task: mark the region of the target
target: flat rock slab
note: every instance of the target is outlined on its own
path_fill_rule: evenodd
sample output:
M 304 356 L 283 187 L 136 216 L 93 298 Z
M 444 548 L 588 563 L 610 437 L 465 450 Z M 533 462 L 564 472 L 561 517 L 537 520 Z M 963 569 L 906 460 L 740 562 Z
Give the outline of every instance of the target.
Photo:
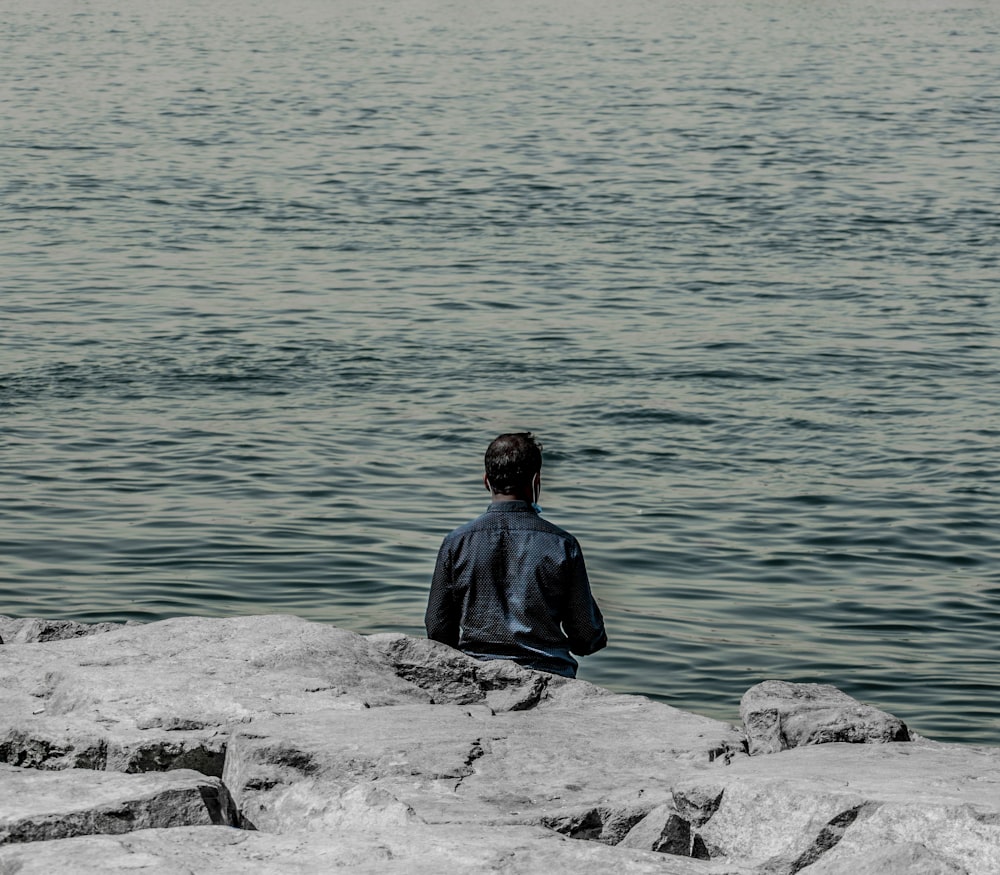
M 31 842 L 93 834 L 117 834 L 143 828 L 232 823 L 234 813 L 227 793 L 219 780 L 190 771 L 130 775 L 80 770 L 45 772 L 0 765 L 0 844 Z
M 811 865 L 799 870 L 804 875 L 996 875 L 1000 870 L 1000 819 L 979 813 L 969 806 L 950 806 L 885 804 L 859 818 L 846 830 L 838 843 Z
M 360 832 L 332 835 L 302 834 L 273 835 L 215 827 L 146 830 L 119 836 L 99 836 L 38 843 L 33 845 L 0 847 L 0 875 L 51 875 L 54 871 L 86 875 L 140 871 L 146 875 L 189 875 L 193 872 L 210 872 L 216 875 L 315 875 L 336 870 L 383 875 L 439 875 L 444 872 L 466 875 L 501 873 L 505 875 L 701 875 L 750 875 L 750 870 L 735 866 L 609 847 L 598 843 L 575 841 L 539 827 L 415 826 L 375 834 Z
M 802 748 L 771 755 L 735 760 L 723 774 L 727 782 L 766 779 L 860 795 L 867 799 L 883 802 L 958 805 L 971 805 L 984 812 L 1000 812 L 1000 747 L 948 744 L 923 739 L 906 744 L 860 745 L 842 743 Z
M 904 723 L 892 715 L 856 700 L 831 685 L 799 684 L 769 679 L 749 689 L 742 697 L 740 711 L 750 755 L 776 752 L 801 746 L 837 742 L 862 743 L 877 743 L 910 741 L 910 734 Z
M 133 772 L 185 767 L 221 776 L 226 740 L 232 727 L 282 715 L 341 709 L 354 711 L 408 703 L 485 702 L 495 711 L 533 708 L 552 686 L 575 683 L 521 668 L 509 662 L 481 663 L 440 644 L 397 635 L 364 637 L 342 629 L 289 616 L 273 615 L 216 619 L 185 617 L 143 625 L 135 624 L 43 643 L 7 643 L 0 650 L 0 762 L 27 767 L 54 769 L 74 767 Z
M 672 782 L 686 776 L 725 768 L 726 756 L 739 755 L 740 736 L 730 726 L 639 697 L 614 695 L 582 682 L 563 686 L 531 711 L 494 712 L 487 705 L 402 705 L 358 712 L 332 711 L 285 717 L 237 728 L 229 742 L 224 780 L 242 813 L 256 829 L 279 832 L 300 829 L 327 829 L 370 816 L 391 825 L 410 820 L 426 822 L 544 823 L 565 833 L 615 842 L 654 805 L 664 800 Z
M 386 657 L 360 636 L 338 628 L 284 616 L 222 618 L 181 618 L 143 625 L 129 625 L 98 634 L 39 644 L 5 644 L 0 651 L 0 762 L 39 768 L 85 767 L 115 771 L 146 771 L 170 768 L 194 768 L 207 774 L 221 774 L 225 740 L 232 726 L 261 718 L 335 708 L 355 709 L 431 698 L 424 690 L 398 677 Z
M 919 742 L 881 746 L 830 744 L 735 761 L 724 771 L 674 784 L 671 804 L 656 808 L 623 839 L 624 846 L 650 850 L 660 844 L 673 850 L 746 865 L 774 875 L 789 875 L 796 872 L 849 873 L 887 846 L 896 845 L 897 864 L 883 855 L 884 864 L 905 872 L 906 861 L 920 859 L 930 866 L 940 860 L 962 872 L 993 875 L 1000 870 L 1000 749 Z

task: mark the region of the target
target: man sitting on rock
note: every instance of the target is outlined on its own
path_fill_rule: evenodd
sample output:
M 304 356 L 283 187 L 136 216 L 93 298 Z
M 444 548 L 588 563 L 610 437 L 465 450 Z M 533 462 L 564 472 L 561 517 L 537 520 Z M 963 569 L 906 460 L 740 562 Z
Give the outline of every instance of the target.
M 575 678 L 578 663 L 571 654 L 582 656 L 594 653 L 608 644 L 602 614 L 592 595 L 581 549 L 575 537 L 539 516 L 541 445 L 528 432 L 499 435 L 486 450 L 484 483 L 493 498 L 485 514 L 449 533 L 438 553 L 425 620 L 428 637 L 483 660 L 508 659 L 526 667 Z

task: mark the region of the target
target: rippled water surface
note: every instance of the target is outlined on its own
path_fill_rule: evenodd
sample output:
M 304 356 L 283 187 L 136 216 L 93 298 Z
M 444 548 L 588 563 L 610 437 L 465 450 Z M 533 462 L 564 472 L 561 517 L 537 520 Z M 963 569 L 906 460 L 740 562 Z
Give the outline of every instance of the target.
M 613 643 L 583 663 L 582 678 L 733 720 L 743 690 L 766 677 L 831 683 L 895 713 L 926 736 L 1000 743 L 1000 628 L 998 268 L 1000 249 L 1000 6 L 991 2 L 522 2 L 223 1 L 214 4 L 48 0 L 9 8 L 2 19 L 0 177 L 0 613 L 93 620 L 287 611 L 365 632 L 392 629 L 418 634 L 439 538 L 486 506 L 479 473 L 484 446 L 499 431 L 533 429 L 545 441 L 544 514 L 580 537 Z

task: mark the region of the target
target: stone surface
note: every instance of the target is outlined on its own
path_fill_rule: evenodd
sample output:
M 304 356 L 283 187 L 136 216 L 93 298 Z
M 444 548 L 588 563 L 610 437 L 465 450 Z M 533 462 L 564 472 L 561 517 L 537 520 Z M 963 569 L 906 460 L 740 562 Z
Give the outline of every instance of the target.
M 91 834 L 116 834 L 143 828 L 233 823 L 234 813 L 228 794 L 219 780 L 191 771 L 129 775 L 75 769 L 59 772 L 43 772 L 0 765 L 0 844 L 34 842 Z
M 28 846 L 0 846 L 0 875 L 51 875 L 54 871 L 86 875 L 138 871 L 148 875 L 187 875 L 210 872 L 214 875 L 315 875 L 336 871 L 376 875 L 484 875 L 491 872 L 506 875 L 718 875 L 750 875 L 750 871 L 727 863 L 720 864 L 606 846 L 599 843 L 575 841 L 538 827 L 485 827 L 473 825 L 444 826 L 404 827 L 378 834 L 360 832 L 331 835 L 311 833 L 276 835 L 215 827 L 146 830 L 125 835 L 67 839 Z
M 863 852 L 853 855 L 846 855 L 835 850 L 827 855 L 819 862 L 800 870 L 805 875 L 968 875 L 969 870 L 957 863 L 952 862 L 929 849 L 920 842 L 910 842 L 868 847 Z
M 835 742 L 874 743 L 909 741 L 911 736 L 904 723 L 897 718 L 872 706 L 861 703 L 834 687 L 820 684 L 799 684 L 769 679 L 749 689 L 742 697 L 740 711 L 750 755 L 776 752 L 802 746 Z
M 458 651 L 434 641 L 412 638 L 399 633 L 383 633 L 366 637 L 377 651 L 384 654 L 398 676 L 427 691 L 430 704 L 462 704 L 485 703 L 494 711 L 528 710 L 536 706 L 549 690 L 566 684 L 567 679 L 546 673 L 527 670 L 509 661 L 480 661 L 471 659 Z
M 151 624 L 125 626 L 102 634 L 35 645 L 5 644 L 0 665 L 0 762 L 39 768 L 87 767 L 117 771 L 143 771 L 182 767 L 220 776 L 226 739 L 232 726 L 275 715 L 333 708 L 356 709 L 405 701 L 429 701 L 429 694 L 395 675 L 384 656 L 361 637 L 341 629 L 286 616 L 219 618 L 179 618 Z
M 905 745 L 875 746 L 832 744 L 739 760 L 710 776 L 674 783 L 671 804 L 656 808 L 624 838 L 623 845 L 647 849 L 662 836 L 671 839 L 674 850 L 688 838 L 690 854 L 716 860 L 728 860 L 773 875 L 788 875 L 839 859 L 843 868 L 815 869 L 824 873 L 850 872 L 877 849 L 897 844 L 921 845 L 923 858 L 930 866 L 940 859 L 964 872 L 986 875 L 1000 871 L 1000 749 L 938 744 L 924 740 Z M 901 860 L 910 859 L 911 851 L 899 850 Z
M 881 806 L 851 826 L 837 845 L 811 865 L 801 870 L 806 875 L 838 875 L 845 872 L 854 875 L 914 875 L 921 873 L 947 875 L 958 873 L 973 875 L 994 875 L 1000 871 L 1000 815 L 995 811 L 982 811 L 971 805 L 950 806 L 946 805 L 892 803 Z
M 740 737 L 729 726 L 638 697 L 613 695 L 583 682 L 561 686 L 533 710 L 494 713 L 487 705 L 404 705 L 358 712 L 330 711 L 257 722 L 235 730 L 229 744 L 224 780 L 241 810 L 258 829 L 281 832 L 312 824 L 321 829 L 330 817 L 340 818 L 337 799 L 353 788 L 366 785 L 383 793 L 387 818 L 394 823 L 401 805 L 425 822 L 543 823 L 565 833 L 616 842 L 653 806 L 665 798 L 669 784 L 683 776 L 725 768 L 726 756 L 713 756 L 718 750 L 737 751 Z M 308 784 L 311 807 L 294 788 Z
M 31 643 L 39 643 L 97 634 L 121 628 L 123 624 L 106 622 L 93 624 L 82 623 L 70 620 L 31 618 L 16 618 L 0 615 L 0 644 Z
M 654 808 L 623 837 L 619 846 L 682 856 L 692 856 L 692 822 L 682 815 L 672 800 Z
M 42 811 L 107 832 L 131 828 L 129 835 L 45 840 L 0 848 L 0 875 L 38 871 L 259 872 L 324 872 L 337 867 L 364 872 L 644 872 L 776 875 L 914 871 L 995 875 L 1000 869 L 1000 748 L 942 745 L 919 738 L 904 744 L 850 744 L 829 741 L 840 734 L 852 741 L 901 737 L 891 719 L 827 687 L 769 684 L 747 694 L 770 720 L 771 741 L 755 742 L 756 756 L 747 757 L 742 733 L 729 725 L 639 697 L 618 695 L 589 684 L 526 670 L 508 662 L 478 662 L 438 643 L 392 634 L 364 637 L 290 616 L 188 619 L 121 627 L 49 641 L 11 640 L 11 621 L 0 626 L 0 761 L 26 768 L 0 768 L 0 798 L 19 787 L 10 811 Z M 108 799 L 147 780 L 191 780 L 189 766 L 214 778 L 195 777 L 201 802 L 177 815 L 170 830 L 146 829 L 153 822 Z M 249 830 L 197 825 L 228 818 Z M 129 799 L 170 798 L 128 791 Z M 16 620 L 15 637 L 31 624 Z

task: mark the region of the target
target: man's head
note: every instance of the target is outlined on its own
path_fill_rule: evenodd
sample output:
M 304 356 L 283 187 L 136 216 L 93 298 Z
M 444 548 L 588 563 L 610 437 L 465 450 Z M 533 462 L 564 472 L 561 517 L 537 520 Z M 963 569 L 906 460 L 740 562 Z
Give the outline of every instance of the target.
M 485 454 L 485 483 L 493 494 L 526 497 L 528 501 L 537 500 L 537 480 L 542 464 L 542 446 L 530 432 L 502 434 L 492 441 Z

